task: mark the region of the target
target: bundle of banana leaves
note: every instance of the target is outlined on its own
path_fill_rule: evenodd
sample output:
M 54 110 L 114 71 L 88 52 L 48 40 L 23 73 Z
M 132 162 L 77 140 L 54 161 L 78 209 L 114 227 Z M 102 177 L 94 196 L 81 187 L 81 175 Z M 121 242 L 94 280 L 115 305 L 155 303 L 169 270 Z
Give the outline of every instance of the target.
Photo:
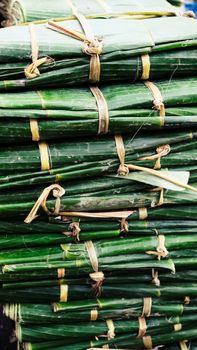
M 52 324 L 57 325 L 72 322 L 90 321 L 90 315 L 92 310 L 97 310 L 97 320 L 101 321 L 109 319 L 118 320 L 131 319 L 135 319 L 141 316 L 143 308 L 143 298 L 123 299 L 105 299 L 99 298 L 95 303 L 95 300 L 77 301 L 65 303 L 57 303 L 53 305 L 45 304 L 4 304 L 4 313 L 16 322 L 27 325 L 31 325 Z M 168 300 L 168 303 L 163 299 L 152 298 L 151 317 L 157 316 L 184 316 L 191 315 L 196 312 L 197 305 L 195 303 L 192 299 L 191 305 L 187 305 L 181 300 L 172 301 Z
M 90 186 L 87 192 L 77 193 L 67 190 L 67 183 L 62 183 L 61 186 L 57 185 L 53 185 L 45 188 L 40 187 L 25 190 L 7 191 L 2 192 L 2 196 L 0 199 L 0 215 L 2 219 L 8 216 L 13 217 L 27 216 L 31 210 L 33 219 L 25 222 L 30 223 L 37 214 L 42 215 L 56 216 L 60 215 L 67 216 L 80 216 L 80 211 L 82 216 L 87 212 L 112 212 L 112 214 L 100 214 L 100 217 L 109 218 L 114 215 L 120 217 L 126 217 L 131 218 L 134 212 L 134 218 L 138 217 L 137 209 L 142 208 L 151 208 L 163 205 L 177 206 L 178 205 L 196 205 L 196 182 L 191 185 L 184 185 L 190 188 L 182 191 L 168 189 L 164 190 L 156 189 L 150 187 L 144 188 L 144 185 L 135 192 L 133 188 L 130 192 L 132 185 L 132 181 L 129 186 L 118 187 L 102 191 L 97 191 L 91 192 Z M 61 197 L 61 207 L 56 210 L 57 196 L 53 197 L 53 193 L 57 190 L 58 198 Z M 172 180 L 179 177 L 179 172 L 172 173 L 176 175 Z M 164 175 L 172 174 L 170 172 L 160 172 Z M 123 211 L 119 213 L 115 214 L 114 211 Z M 93 213 L 88 216 L 96 217 Z M 85 181 L 85 186 L 90 181 Z M 143 173 L 143 179 L 147 175 Z M 123 210 L 127 209 L 126 214 Z M 114 180 L 111 181 L 113 186 Z
M 166 235 L 173 234 L 181 235 L 184 234 L 195 234 L 197 229 L 197 224 L 195 220 L 183 220 L 181 215 L 181 220 L 162 221 L 149 221 L 145 220 L 141 221 L 132 221 L 128 218 L 125 227 L 121 220 L 100 220 L 96 219 L 92 221 L 83 220 L 83 218 L 70 218 L 55 219 L 56 223 L 49 223 L 45 220 L 37 220 L 30 225 L 17 221 L 11 223 L 6 221 L 0 221 L 0 250 L 10 249 L 14 246 L 15 248 L 43 246 L 50 246 L 56 244 L 73 243 L 73 242 L 90 240 L 109 239 L 128 236 L 132 237 L 149 235 L 162 234 Z M 47 237 L 43 230 L 43 226 L 48 233 Z
M 151 209 L 154 214 L 150 220 L 148 217 L 148 210 L 146 217 L 142 220 L 136 220 L 137 214 L 138 214 L 137 209 L 131 216 L 127 215 L 127 226 L 123 227 L 121 222 L 118 218 L 104 219 L 82 217 L 78 218 L 74 217 L 62 217 L 50 218 L 49 222 L 45 220 L 38 219 L 29 225 L 27 225 L 21 221 L 17 221 L 12 218 L 12 222 L 5 220 L 0 222 L 0 232 L 2 239 L 0 245 L 0 249 L 4 249 L 9 242 L 9 240 L 15 236 L 22 237 L 26 239 L 32 235 L 38 234 L 42 237 L 44 225 L 47 232 L 53 237 L 52 234 L 63 234 L 68 233 L 67 237 L 62 238 L 72 241 L 72 236 L 78 224 L 80 231 L 80 240 L 84 241 L 89 238 L 94 239 L 107 238 L 109 237 L 104 237 L 104 233 L 115 236 L 119 236 L 123 231 L 124 235 L 135 236 L 154 235 L 156 231 L 165 235 L 174 233 L 177 234 L 191 234 L 196 232 L 197 227 L 197 223 L 195 219 L 195 206 L 191 207 L 190 206 L 170 207 L 164 206 L 166 207 Z M 30 241 L 24 241 L 24 244 L 30 244 Z M 190 213 L 191 214 L 190 218 L 186 215 Z M 37 245 L 36 240 L 34 240 L 35 245 Z M 44 244 L 44 241 L 39 244 Z M 103 231 L 103 238 L 101 236 Z M 3 237 L 5 233 L 7 236 Z M 168 217 L 168 212 L 170 212 Z
M 151 174 L 147 168 L 164 169 L 168 168 L 171 171 L 173 176 L 181 181 L 181 174 L 188 179 L 190 170 L 190 183 L 196 183 L 196 143 L 195 139 L 197 134 L 195 130 L 189 130 L 163 132 L 142 133 L 127 135 L 122 138 L 118 136 L 112 136 L 88 139 L 84 138 L 74 140 L 52 143 L 46 143 L 44 142 L 20 145 L 1 147 L 0 152 L 0 188 L 5 190 L 17 187 L 23 187 L 22 193 L 29 191 L 27 186 L 39 184 L 50 184 L 56 182 L 70 181 L 65 183 L 69 189 L 66 195 L 73 194 L 75 186 L 76 193 L 92 193 L 103 190 L 104 191 L 109 190 L 108 194 L 112 193 L 113 188 L 124 187 L 136 181 L 151 185 L 160 186 L 155 177 L 162 177 L 164 175 L 159 176 L 159 170 Z M 124 144 L 125 152 L 125 161 L 127 168 L 131 170 L 127 176 L 117 177 L 120 161 L 118 158 L 119 146 L 119 141 Z M 82 178 L 92 178 L 92 182 L 85 181 L 81 184 Z M 149 172 L 150 181 L 147 181 L 148 177 L 143 175 L 143 171 L 146 173 Z M 142 189 L 144 185 L 134 185 L 135 189 Z M 109 178 L 99 176 L 102 174 L 114 176 Z M 39 193 L 34 191 L 32 199 Z M 16 198 L 12 191 L 14 202 Z M 5 195 L 1 200 L 6 201 Z M 142 171 L 140 176 L 138 169 Z M 158 194 L 152 193 L 153 197 Z M 180 188 L 173 187 L 175 190 Z M 42 191 L 43 187 L 39 190 Z
M 145 349 L 142 339 L 136 338 L 135 337 L 135 341 L 131 341 L 131 338 L 128 339 L 128 342 L 124 342 L 123 339 L 126 336 L 121 336 L 123 337 L 118 337 L 118 340 L 109 342 L 104 338 L 106 340 L 95 340 L 77 343 L 77 344 L 72 340 L 66 342 L 60 340 L 52 342 L 32 343 L 25 343 L 25 349 L 28 350 L 32 349 L 33 350 L 50 350 L 55 349 L 60 350 L 64 350 L 66 344 L 66 349 L 72 350 L 76 350 L 95 349 L 102 350 L 103 348 L 116 349 L 133 349 L 131 350 L 140 349 Z M 196 339 L 195 329 L 191 331 L 187 330 L 184 331 L 167 333 L 158 336 L 154 336 L 150 339 L 149 337 L 147 338 L 154 341 L 154 346 L 160 344 L 159 338 L 161 337 L 162 345 L 166 344 L 166 346 L 161 349 L 168 350 L 166 349 L 173 350 L 181 350 L 180 346 L 183 344 L 191 344 L 189 342 L 185 342 L 184 337 L 189 337 L 192 339 Z M 196 350 L 195 349 L 196 342 L 191 342 L 192 347 L 188 349 Z M 178 345 L 171 346 L 168 344 L 172 342 Z M 153 349 L 159 349 L 157 347 Z
M 89 301 L 87 300 L 98 298 L 99 294 L 103 298 L 111 298 L 115 299 L 122 298 L 128 299 L 133 298 L 155 298 L 159 300 L 161 298 L 166 300 L 166 304 L 170 300 L 173 302 L 177 300 L 184 300 L 186 296 L 196 300 L 197 296 L 196 289 L 197 283 L 192 282 L 186 283 L 166 283 L 160 286 L 156 286 L 150 283 L 127 283 L 121 285 L 119 284 L 109 284 L 106 282 L 99 290 L 95 290 L 94 284 L 90 285 L 86 285 L 78 284 L 74 285 L 62 284 L 58 284 L 54 286 L 42 286 L 38 287 L 33 285 L 28 287 L 23 285 L 19 288 L 12 289 L 6 288 L 0 288 L 0 294 L 1 302 L 8 303 L 26 303 L 47 304 L 51 302 L 55 302 L 59 303 L 60 301 L 71 302 L 82 300 Z M 193 312 L 196 312 L 195 307 Z M 136 267 L 137 270 L 140 267 Z
M 184 341 L 186 336 L 191 339 L 195 339 L 196 333 L 194 328 L 190 330 L 189 325 L 193 320 L 195 322 L 195 315 L 190 315 L 191 316 L 173 317 L 168 318 L 158 317 L 148 318 L 146 322 L 146 329 L 140 329 L 140 321 L 136 320 L 124 321 L 114 321 L 110 320 L 89 322 L 61 325 L 46 324 L 42 326 L 34 324 L 17 324 L 16 333 L 19 339 L 25 341 L 25 349 L 32 349 L 36 350 L 47 349 L 64 349 L 65 347 L 71 349 L 103 348 L 103 345 L 108 344 L 109 348 L 114 348 L 137 349 L 144 349 L 144 344 L 163 345 L 178 341 Z M 11 307 L 9 311 L 7 306 L 6 310 L 8 314 L 13 318 L 17 317 L 17 313 L 14 314 L 16 306 Z M 95 341 L 94 334 L 98 334 Z M 75 336 L 77 336 L 78 341 L 77 345 Z M 23 313 L 23 304 L 22 306 L 22 315 Z
M 59 87 L 68 84 L 81 84 L 86 82 L 135 81 L 136 79 L 169 78 L 180 76 L 196 75 L 196 53 L 197 23 L 194 19 L 179 16 L 148 19 L 139 21 L 122 18 L 102 19 L 88 19 L 86 24 L 92 33 L 92 39 L 87 38 L 77 20 L 69 20 L 57 22 L 51 21 L 47 23 L 28 26 L 20 26 L 5 28 L 0 31 L 0 90 L 49 87 Z
M 165 0 L 157 0 L 157 3 L 153 0 L 125 0 L 120 3 L 118 0 L 99 0 L 93 1 L 91 0 L 83 2 L 79 0 L 58 0 L 54 2 L 53 0 L 46 0 L 34 2 L 33 0 L 2 0 L 0 5 L 1 25 L 4 26 L 8 26 L 26 22 L 36 21 L 45 19 L 63 17 L 73 17 L 72 6 L 76 7 L 78 11 L 91 18 L 106 18 L 120 16 L 130 16 L 134 18 L 140 18 L 166 16 L 176 15 L 176 10 Z
M 3 144 L 16 142 L 39 141 L 55 139 L 76 138 L 80 136 L 91 135 L 96 135 L 99 133 L 123 133 L 134 132 L 140 128 L 140 130 L 153 130 L 162 128 L 173 129 L 189 128 L 196 127 L 197 123 L 197 84 L 196 79 L 192 78 L 186 79 L 175 79 L 170 83 L 164 80 L 153 82 L 161 92 L 166 111 L 161 115 L 160 106 L 157 111 L 153 101 L 154 97 L 146 83 L 102 86 L 100 89 L 91 87 L 52 89 L 53 90 L 32 91 L 16 93 L 4 93 L 0 95 L 0 142 Z M 104 128 L 101 127 L 97 102 L 94 95 L 95 91 L 103 94 L 106 103 L 105 122 Z
M 61 324 L 55 325 L 52 324 L 48 325 L 42 324 L 41 328 L 35 325 L 21 325 L 17 327 L 17 333 L 19 340 L 25 342 L 30 341 L 47 341 L 61 339 L 65 339 L 65 346 L 68 339 L 75 337 L 83 339 L 91 340 L 94 336 L 104 338 L 108 338 L 108 324 L 104 321 L 98 321 L 96 322 L 87 322 L 71 324 L 66 323 L 62 325 Z M 147 334 L 152 335 L 150 336 L 157 335 L 159 331 L 161 335 L 174 330 L 174 325 L 181 323 L 183 329 L 187 329 L 191 321 L 196 322 L 197 316 L 194 314 L 190 316 L 172 317 L 168 318 L 160 317 L 148 318 L 146 322 L 147 330 Z M 114 320 L 113 323 L 115 330 L 117 339 L 119 335 L 124 337 L 131 336 L 135 338 L 138 333 L 139 327 L 139 320 L 130 320 L 118 321 Z

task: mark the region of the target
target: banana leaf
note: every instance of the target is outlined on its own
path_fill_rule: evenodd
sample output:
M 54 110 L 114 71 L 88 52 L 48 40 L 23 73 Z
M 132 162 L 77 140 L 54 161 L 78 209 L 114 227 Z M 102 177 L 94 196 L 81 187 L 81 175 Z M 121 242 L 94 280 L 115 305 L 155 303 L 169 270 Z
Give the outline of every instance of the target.
M 138 1 L 124 0 L 121 4 L 117 1 L 108 0 L 107 3 L 98 1 L 89 1 L 81 2 L 80 0 L 76 0 L 72 2 L 74 6 L 76 6 L 79 11 L 88 17 L 95 18 L 106 18 L 120 16 L 131 16 L 135 18 L 167 16 L 175 15 L 176 11 L 173 7 L 169 5 L 167 1 L 163 0 L 158 0 L 156 5 L 154 0 L 143 0 Z M 72 17 L 73 14 L 68 2 L 62 0 L 58 0 L 55 2 L 52 0 L 45 0 L 36 3 L 31 0 L 3 0 L 0 8 L 1 22 L 1 26 L 8 26 L 26 22 L 39 21 L 44 19 L 55 18 L 66 16 Z
M 98 131 L 98 108 L 94 97 L 88 88 L 84 87 L 82 88 L 70 88 L 36 91 L 32 91 L 17 93 L 5 93 L 0 95 L 0 138 L 2 144 L 7 143 L 31 141 L 32 137 L 31 130 L 30 119 L 38 118 L 40 140 L 50 140 L 76 136 L 96 135 Z M 143 130 L 151 130 L 165 128 L 185 128 L 197 127 L 197 119 L 196 115 L 188 115 L 184 115 L 186 107 L 189 113 L 190 107 L 196 108 L 197 115 L 197 86 L 196 79 L 192 78 L 179 80 L 173 79 L 169 86 L 169 81 L 157 81 L 156 84 L 162 93 L 165 104 L 166 112 L 166 117 L 162 119 L 159 114 L 159 112 L 153 111 L 153 98 L 151 93 L 145 85 L 140 83 L 136 84 L 113 85 L 103 86 L 101 90 L 106 99 L 109 109 L 109 133 L 115 133 L 119 132 L 123 133 L 133 132 L 140 128 Z M 181 106 L 184 106 L 183 115 L 176 116 L 176 109 L 180 110 Z M 168 115 L 168 107 L 171 112 L 174 108 L 174 115 Z
M 101 82 L 120 81 L 134 81 L 143 77 L 143 67 L 141 63 L 139 55 L 151 53 L 150 60 L 151 66 L 150 79 L 157 78 L 167 78 L 192 75 L 196 74 L 196 63 L 197 24 L 194 19 L 178 16 L 176 17 L 167 17 L 147 19 L 140 21 L 117 18 L 107 19 L 89 19 L 88 22 L 92 28 L 96 36 L 102 37 L 104 45 L 101 57 Z M 89 56 L 83 53 L 81 49 L 83 44 L 80 41 L 49 29 L 45 23 L 35 25 L 35 32 L 38 42 L 39 48 L 39 57 L 51 57 L 53 61 L 50 60 L 40 68 L 40 75 L 33 79 L 27 79 L 23 71 L 32 63 L 30 59 L 31 55 L 31 40 L 28 26 L 20 26 L 4 28 L 0 31 L 0 90 L 15 89 L 50 87 L 68 84 L 81 84 L 89 81 Z M 60 25 L 76 31 L 81 32 L 82 30 L 77 20 L 58 21 Z M 136 34 L 133 36 L 129 35 L 132 31 Z

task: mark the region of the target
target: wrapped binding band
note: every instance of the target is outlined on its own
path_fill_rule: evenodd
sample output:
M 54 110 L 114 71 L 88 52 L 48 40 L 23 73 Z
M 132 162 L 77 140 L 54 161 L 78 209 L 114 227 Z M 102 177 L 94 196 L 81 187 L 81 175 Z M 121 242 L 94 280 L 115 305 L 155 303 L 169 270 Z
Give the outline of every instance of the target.
M 54 62 L 52 61 L 54 60 L 48 57 L 38 58 L 39 56 L 39 47 L 38 42 L 36 36 L 35 27 L 33 23 L 31 23 L 30 25 L 29 23 L 29 28 L 31 40 L 31 48 L 32 58 L 32 62 L 29 66 L 25 68 L 24 72 L 27 79 L 33 79 L 39 76 L 40 74 L 38 67 L 46 63 Z
M 76 18 L 80 24 L 82 28 L 84 33 L 80 33 L 76 31 L 66 28 L 60 25 L 55 22 L 51 21 L 48 22 L 48 28 L 64 34 L 73 38 L 79 40 L 83 42 L 82 51 L 90 57 L 89 82 L 95 83 L 100 81 L 100 70 L 101 72 L 100 63 L 100 55 L 103 49 L 103 45 L 102 40 L 98 39 L 94 34 L 87 20 L 84 15 L 78 12 L 77 8 L 73 5 L 71 0 L 67 0 L 68 3 L 71 9 L 73 14 Z
M 97 255 L 96 250 L 92 241 L 86 241 L 85 244 L 90 261 L 94 272 L 89 274 L 90 277 L 95 283 L 91 286 L 95 289 L 96 293 L 96 297 L 100 296 L 103 282 L 105 278 L 103 272 L 101 271 L 99 271 L 99 266 L 98 259 Z

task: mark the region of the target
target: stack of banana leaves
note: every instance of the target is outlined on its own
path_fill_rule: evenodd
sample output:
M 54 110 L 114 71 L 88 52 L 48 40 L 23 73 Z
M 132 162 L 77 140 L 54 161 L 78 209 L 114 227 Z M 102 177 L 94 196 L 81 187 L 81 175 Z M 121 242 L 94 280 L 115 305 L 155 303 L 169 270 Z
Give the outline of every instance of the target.
M 74 0 L 48 0 L 36 1 L 30 0 L 2 0 L 0 5 L 1 25 L 4 26 L 9 26 L 15 24 L 27 22 L 38 21 L 51 18 L 69 17 L 73 18 L 72 6 L 76 6 L 78 10 L 88 17 L 93 18 L 105 18 L 123 16 L 127 16 L 133 18 L 144 18 L 176 15 L 177 10 L 172 6 L 165 0 L 125 0 L 120 2 L 112 0 L 90 0 L 86 1 Z M 181 1 L 172 1 L 173 5 L 177 5 Z
M 194 215 L 194 208 L 180 206 L 180 208 L 166 207 L 152 209 L 151 219 L 138 220 L 128 216 L 126 221 L 118 219 L 99 219 L 63 217 L 53 218 L 48 222 L 41 218 L 29 225 L 16 220 L 12 222 L 0 221 L 1 241 L 1 259 L 2 271 L 0 277 L 1 283 L 0 298 L 4 305 L 4 313 L 16 322 L 16 334 L 19 340 L 24 343 L 25 349 L 62 349 L 66 347 L 76 349 L 101 348 L 106 344 L 110 348 L 131 349 L 144 349 L 145 344 L 156 346 L 179 342 L 186 345 L 184 341 L 196 339 L 196 329 L 194 325 L 196 321 L 197 295 L 196 289 L 197 285 L 196 270 L 197 256 L 196 241 L 196 220 L 191 220 Z M 170 219 L 163 219 L 170 211 Z M 118 216 L 123 217 L 124 213 L 119 212 Z
M 131 349 L 196 350 L 197 338 L 196 324 L 197 320 L 197 166 L 197 85 L 195 76 L 197 71 L 197 22 L 192 18 L 180 16 L 175 8 L 164 1 L 147 0 L 139 1 L 122 1 L 121 5 L 116 1 L 36 1 L 2 1 L 2 8 L 7 10 L 6 25 L 33 20 L 43 22 L 0 29 L 0 281 L 0 301 L 4 306 L 4 314 L 16 322 L 16 337 L 25 350 L 42 350 Z M 67 18 L 46 22 L 46 18 L 67 16 Z

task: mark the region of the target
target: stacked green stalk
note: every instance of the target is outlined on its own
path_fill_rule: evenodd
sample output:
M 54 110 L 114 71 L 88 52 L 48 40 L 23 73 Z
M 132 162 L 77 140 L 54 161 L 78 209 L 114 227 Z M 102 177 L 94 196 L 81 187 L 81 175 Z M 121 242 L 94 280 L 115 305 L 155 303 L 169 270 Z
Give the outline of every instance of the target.
M 0 30 L 0 269 L 0 302 L 4 304 L 4 313 L 16 322 L 16 335 L 25 350 L 81 350 L 102 348 L 140 350 L 158 348 L 173 350 L 195 350 L 197 335 L 195 325 L 197 318 L 197 204 L 196 140 L 197 134 L 197 98 L 196 69 L 197 22 L 193 19 L 179 16 L 177 10 L 165 1 L 144 0 L 140 1 L 107 1 L 73 0 L 73 5 L 85 15 L 98 41 L 97 67 L 101 79 L 92 79 L 91 70 L 92 54 L 87 39 L 69 1 L 41 1 L 21 0 L 6 3 L 5 25 L 32 20 L 40 22 Z M 95 90 L 106 104 L 100 106 Z M 103 111 L 105 115 L 104 123 L 110 125 L 102 131 Z M 64 17 L 51 22 L 47 25 L 47 18 Z M 94 88 L 90 83 L 101 83 Z

